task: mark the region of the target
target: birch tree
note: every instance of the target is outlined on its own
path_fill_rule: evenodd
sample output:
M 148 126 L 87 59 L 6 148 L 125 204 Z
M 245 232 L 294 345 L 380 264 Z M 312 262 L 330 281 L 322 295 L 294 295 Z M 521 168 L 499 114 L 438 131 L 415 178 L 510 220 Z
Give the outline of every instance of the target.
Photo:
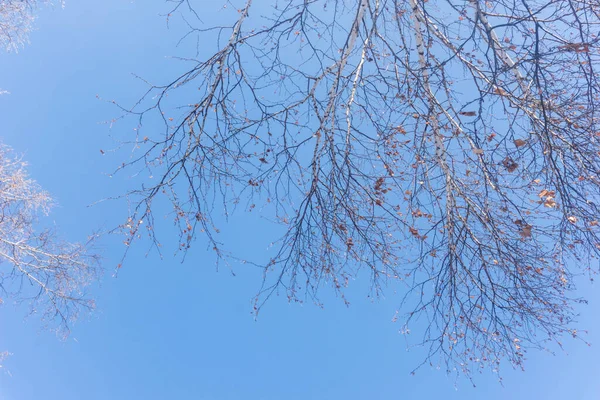
M 190 31 L 182 40 L 203 45 L 186 60 L 189 70 L 164 84 L 148 82 L 148 91 L 133 108 L 123 106 L 124 111 L 138 120 L 135 134 L 122 139 L 132 144 L 135 153 L 118 170 L 148 169 L 138 188 L 126 195 L 133 206 L 130 217 L 122 226 L 128 246 L 146 233 L 158 245 L 161 233 L 154 230 L 156 199 L 165 198 L 172 204 L 181 251 L 185 252 L 199 234 L 206 238 L 219 257 L 229 258 L 228 247 L 218 239 L 217 215 L 259 210 L 286 228 L 265 260 L 246 260 L 262 268 L 265 280 L 256 301 L 256 312 L 272 294 L 284 294 L 292 301 L 318 300 L 318 292 L 329 287 L 341 295 L 356 274 L 369 275 L 375 295 L 390 287 L 406 294 L 398 312 L 404 331 L 429 349 L 426 363 L 469 374 L 487 366 L 496 371 L 503 360 L 522 367 L 528 349 L 553 349 L 566 336 L 580 337 L 575 325 L 577 299 L 573 277 L 596 274 L 600 249 L 598 223 L 600 198 L 599 55 L 600 5 L 592 0 L 273 0 L 267 13 L 257 1 L 227 3 L 231 22 L 213 27 L 201 21 L 202 1 L 172 1 L 171 22 L 179 15 Z
M 82 312 L 94 308 L 94 302 L 86 293 L 86 287 L 98 276 L 98 256 L 91 251 L 91 240 L 84 244 L 65 242 L 58 237 L 54 229 L 41 229 L 39 225 L 39 217 L 47 214 L 53 204 L 52 198 L 27 176 L 24 162 L 13 154 L 9 147 L 2 145 L 0 149 L 0 303 L 27 304 L 32 314 L 38 314 L 50 328 L 56 328 L 60 334 L 67 334 L 71 322 Z
M 27 43 L 29 35 L 33 27 L 34 16 L 37 9 L 40 5 L 51 3 L 51 0 L 0 0 L 0 47 L 7 51 L 16 51 Z

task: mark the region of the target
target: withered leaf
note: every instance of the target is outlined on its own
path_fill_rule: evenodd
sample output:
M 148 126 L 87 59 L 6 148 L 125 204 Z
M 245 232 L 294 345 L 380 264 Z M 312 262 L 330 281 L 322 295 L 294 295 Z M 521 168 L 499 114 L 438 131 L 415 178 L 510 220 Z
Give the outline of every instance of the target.
M 540 198 L 548 196 L 553 197 L 555 196 L 555 191 L 544 189 L 538 195 Z
M 419 209 L 415 209 L 417 210 L 412 211 L 412 215 L 417 218 L 420 217 L 424 216 L 424 213 Z
M 515 141 L 514 139 L 514 143 L 516 147 L 520 147 L 525 145 L 528 143 L 524 140 L 520 139 L 516 139 Z
M 557 203 L 555 202 L 553 197 L 549 196 L 548 196 L 545 201 L 544 204 L 545 207 L 552 208 L 557 207 Z
M 503 166 L 511 173 L 515 171 L 518 167 L 518 164 L 510 157 L 506 157 L 502 162 Z
M 398 126 L 394 128 L 395 132 L 402 134 L 406 134 L 407 133 L 404 127 L 402 126 Z
M 587 43 L 569 43 L 567 44 L 562 46 L 558 46 L 559 51 L 560 50 L 569 51 L 579 53 L 585 52 L 586 53 L 590 52 L 589 48 L 589 44 Z
M 532 225 L 525 225 L 521 228 L 520 232 L 520 235 L 524 238 L 528 238 L 532 236 L 532 232 L 531 234 L 532 229 Z
M 476 116 L 477 114 L 477 112 L 475 111 L 463 111 L 458 113 L 461 115 L 466 116 Z

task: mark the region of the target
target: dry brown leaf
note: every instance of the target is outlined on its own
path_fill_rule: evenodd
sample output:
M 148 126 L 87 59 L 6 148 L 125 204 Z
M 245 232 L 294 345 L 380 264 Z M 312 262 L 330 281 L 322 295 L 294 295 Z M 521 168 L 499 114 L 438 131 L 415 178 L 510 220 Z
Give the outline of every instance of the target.
M 412 227 L 409 227 L 409 230 L 412 235 L 418 238 L 420 238 L 420 237 L 419 233 L 417 229 Z
M 547 197 L 544 203 L 544 206 L 550 208 L 552 208 L 557 207 L 557 203 L 554 200 L 554 198 L 549 196 L 550 197 Z
M 515 171 L 518 167 L 518 164 L 510 157 L 506 157 L 503 161 L 502 163 L 505 168 L 511 173 Z
M 550 197 L 554 197 L 555 195 L 555 191 L 544 189 L 538 195 L 540 198 L 549 196 Z
M 398 126 L 393 129 L 398 133 L 403 134 L 403 135 L 407 133 L 403 126 Z
M 532 225 L 525 225 L 521 228 L 520 233 L 521 237 L 526 238 L 528 238 L 532 236 Z
M 520 147 L 525 145 L 528 143 L 524 140 L 520 139 L 516 139 L 515 141 L 514 139 L 514 143 L 516 147 Z

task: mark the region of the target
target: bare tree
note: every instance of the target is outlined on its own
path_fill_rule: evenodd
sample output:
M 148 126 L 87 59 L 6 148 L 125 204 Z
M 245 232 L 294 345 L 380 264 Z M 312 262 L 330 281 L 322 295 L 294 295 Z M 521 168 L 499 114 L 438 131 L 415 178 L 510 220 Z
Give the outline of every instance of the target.
M 284 292 L 291 300 L 316 299 L 319 288 L 329 285 L 341 294 L 357 270 L 369 271 L 375 293 L 396 282 L 405 289 L 403 332 L 418 328 L 430 350 L 426 361 L 468 374 L 486 366 L 497 370 L 503 358 L 520 367 L 529 348 L 548 348 L 565 334 L 578 337 L 575 321 L 574 275 L 591 273 L 600 251 L 598 224 L 600 197 L 599 57 L 600 7 L 596 0 L 272 0 L 270 12 L 260 12 L 252 0 L 226 5 L 234 14 L 229 25 L 205 27 L 195 10 L 202 2 L 175 0 L 170 19 L 180 14 L 190 30 L 184 40 L 197 39 L 204 47 L 187 60 L 190 68 L 165 85 L 149 84 L 148 93 L 132 108 L 122 109 L 139 120 L 134 139 L 134 156 L 119 169 L 147 168 L 154 177 L 127 195 L 134 207 L 124 228 L 128 245 L 143 234 L 142 225 L 155 243 L 153 202 L 162 195 L 172 203 L 183 252 L 198 234 L 206 235 L 219 257 L 226 257 L 212 218 L 240 207 L 250 212 L 255 206 L 287 227 L 284 235 L 275 242 L 276 253 L 263 263 L 264 285 L 257 298 L 256 311 L 272 293 Z
M 40 189 L 36 183 L 27 176 L 24 163 L 13 155 L 11 149 L 2 144 L 0 153 L 0 303 L 10 300 L 19 303 L 29 303 L 32 313 L 39 313 L 48 324 L 54 324 L 60 334 L 68 334 L 69 325 L 78 315 L 80 311 L 93 309 L 94 302 L 86 296 L 85 289 L 98 274 L 98 256 L 90 251 L 91 240 L 86 244 L 68 243 L 60 240 L 53 229 L 36 230 L 39 216 L 48 213 L 53 201 L 48 194 Z
M 0 45 L 4 50 L 11 51 L 16 51 L 21 47 L 27 43 L 29 34 L 31 32 L 34 19 L 34 14 L 37 8 L 42 4 L 47 4 L 53 2 L 50 0 L 0 0 Z

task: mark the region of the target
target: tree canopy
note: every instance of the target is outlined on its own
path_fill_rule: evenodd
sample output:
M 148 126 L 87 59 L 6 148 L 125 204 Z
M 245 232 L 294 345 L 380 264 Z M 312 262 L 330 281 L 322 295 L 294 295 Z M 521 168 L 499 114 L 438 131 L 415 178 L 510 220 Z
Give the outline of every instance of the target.
M 86 244 L 69 243 L 60 239 L 53 228 L 44 228 L 40 224 L 40 216 L 47 215 L 53 203 L 49 194 L 41 189 L 26 173 L 24 162 L 13 154 L 12 149 L 2 144 L 0 150 L 0 305 L 6 301 L 28 304 L 32 314 L 36 313 L 40 315 L 47 325 L 62 335 L 68 334 L 70 324 L 81 312 L 94 308 L 94 303 L 85 290 L 98 275 L 99 256 L 91 248 L 92 238 Z
M 599 117 L 600 5 L 594 0 L 273 0 L 267 14 L 264 5 L 252 0 L 225 3 L 227 23 L 207 24 L 193 0 L 170 0 L 169 22 L 176 20 L 189 29 L 180 42 L 193 51 L 184 60 L 187 70 L 165 83 L 147 82 L 147 90 L 133 106 L 119 105 L 124 114 L 136 120 L 135 134 L 122 140 L 133 147 L 133 156 L 118 167 L 117 173 L 135 170 L 139 186 L 124 194 L 130 205 L 130 215 L 118 229 L 128 247 L 147 235 L 160 253 L 162 235 L 155 222 L 159 201 L 168 200 L 178 232 L 178 251 L 185 254 L 199 236 L 208 241 L 218 260 L 238 261 L 261 268 L 263 279 L 253 306 L 256 314 L 272 295 L 284 295 L 290 301 L 320 303 L 319 293 L 331 289 L 345 302 L 345 290 L 355 277 L 369 275 L 373 295 L 392 290 L 403 293 L 398 316 L 404 334 L 414 333 L 429 351 L 424 362 L 468 375 L 485 367 L 497 371 L 503 360 L 522 367 L 527 350 L 562 346 L 563 336 L 581 337 L 576 323 L 578 299 L 575 283 L 579 276 L 594 277 L 600 253 L 600 138 Z M 26 174 L 26 164 L 6 146 L 0 144 L 0 300 L 24 303 L 64 334 L 80 312 L 95 307 L 86 290 L 99 274 L 99 258 L 90 244 L 63 242 L 53 229 L 41 229 L 40 217 L 48 214 L 54 201 Z M 236 212 L 258 212 L 281 227 L 282 236 L 264 239 L 271 249 L 262 260 L 247 259 L 219 239 L 219 218 Z M 27 42 L 37 8 L 53 0 L 0 0 L 0 47 L 15 52 Z
M 34 15 L 37 8 L 43 4 L 51 4 L 53 0 L 2 0 L 0 3 L 0 47 L 8 51 L 17 51 L 19 48 L 27 43 L 29 34 L 33 28 Z
M 149 84 L 148 91 L 133 108 L 122 108 L 138 119 L 134 158 L 119 169 L 147 167 L 154 177 L 126 195 L 133 204 L 131 216 L 123 226 L 129 245 L 145 232 L 158 243 L 160 236 L 154 229 L 153 204 L 160 195 L 171 201 L 180 231 L 180 249 L 185 252 L 198 234 L 206 236 L 219 257 L 229 257 L 213 220 L 216 214 L 257 208 L 286 228 L 284 236 L 274 240 L 277 251 L 266 260 L 249 260 L 264 268 L 264 284 L 255 302 L 257 310 L 272 293 L 285 293 L 291 300 L 314 299 L 325 285 L 341 294 L 359 269 L 369 271 L 374 293 L 396 284 L 407 293 L 401 309 L 406 333 L 417 320 L 427 321 L 422 343 L 431 347 L 427 361 L 468 372 L 487 366 L 496 369 L 503 358 L 521 366 L 527 348 L 545 348 L 564 334 L 578 336 L 574 326 L 574 276 L 595 269 L 600 248 L 598 229 L 600 182 L 599 84 L 598 80 L 600 7 L 590 0 L 387 0 L 273 1 L 270 13 L 253 12 L 258 6 L 251 0 L 240 3 L 227 24 L 212 26 L 201 21 L 201 13 L 191 1 L 175 1 L 169 19 L 179 15 L 190 30 L 182 40 L 203 44 L 186 60 L 189 70 L 165 84 Z

